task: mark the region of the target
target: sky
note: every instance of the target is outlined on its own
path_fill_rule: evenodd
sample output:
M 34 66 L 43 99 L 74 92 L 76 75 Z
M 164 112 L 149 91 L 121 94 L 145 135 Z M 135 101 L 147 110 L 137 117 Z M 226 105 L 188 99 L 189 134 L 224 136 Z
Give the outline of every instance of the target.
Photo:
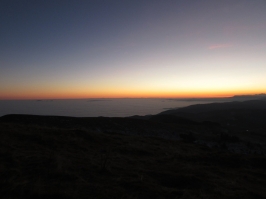
M 100 98 L 179 97 L 223 97 L 241 94 L 266 93 L 266 0 L 133 0 L 4 0 L 0 0 L 0 99 L 45 99 L 78 98 Z

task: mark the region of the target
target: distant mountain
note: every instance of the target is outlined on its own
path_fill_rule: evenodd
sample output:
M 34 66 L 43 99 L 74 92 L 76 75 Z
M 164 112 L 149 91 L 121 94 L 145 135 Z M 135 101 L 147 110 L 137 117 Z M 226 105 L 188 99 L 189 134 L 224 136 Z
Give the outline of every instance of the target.
M 254 129 L 261 128 L 266 129 L 266 125 L 265 121 L 266 117 L 266 100 L 250 100 L 241 102 L 237 101 L 221 103 L 199 104 L 181 108 L 164 111 L 159 115 L 173 115 L 184 118 L 200 122 L 205 121 L 217 122 L 225 126 L 233 127 L 237 126 L 239 128 Z
M 226 102 L 214 103 L 204 104 L 200 104 L 192 105 L 185 107 L 176 109 L 172 109 L 165 111 L 159 114 L 174 114 L 182 112 L 193 113 L 198 113 L 203 112 L 214 111 L 230 109 L 266 109 L 266 100 L 247 100 L 249 101 L 238 102 L 240 101 Z
M 266 94 L 264 93 L 260 93 L 262 94 L 248 95 L 236 95 L 232 97 L 233 99 L 240 100 L 244 100 L 259 99 L 266 99 Z

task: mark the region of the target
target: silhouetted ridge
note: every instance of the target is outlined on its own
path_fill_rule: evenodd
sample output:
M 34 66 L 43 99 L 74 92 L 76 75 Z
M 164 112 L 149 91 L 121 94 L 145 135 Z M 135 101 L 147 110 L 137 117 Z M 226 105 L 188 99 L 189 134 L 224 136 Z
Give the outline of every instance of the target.
M 159 114 L 174 114 L 178 112 L 195 113 L 206 112 L 213 111 L 217 111 L 229 109 L 266 109 L 266 100 L 250 100 L 248 101 L 240 102 L 236 101 L 232 102 L 216 103 L 204 104 L 199 104 L 193 105 L 186 107 L 175 109 L 165 111 Z
M 241 99 L 246 98 L 248 101 L 248 99 L 252 100 L 250 99 L 265 99 L 266 98 L 266 94 L 264 93 L 260 93 L 262 94 L 248 95 L 235 95 L 231 98 L 235 98 L 238 99 L 243 98 Z
M 164 111 L 158 115 L 173 115 L 200 122 L 206 121 L 217 122 L 228 126 L 238 126 L 238 127 L 251 129 L 258 128 L 262 128 L 266 127 L 265 121 L 266 115 L 266 100 L 249 100 L 251 101 L 237 102 L 238 101 L 221 103 L 202 104 L 192 105 L 187 107 Z

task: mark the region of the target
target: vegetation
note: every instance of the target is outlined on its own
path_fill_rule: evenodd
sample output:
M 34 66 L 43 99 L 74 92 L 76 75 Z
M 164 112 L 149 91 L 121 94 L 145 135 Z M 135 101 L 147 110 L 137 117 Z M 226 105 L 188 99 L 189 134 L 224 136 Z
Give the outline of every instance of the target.
M 190 131 L 201 130 L 201 125 L 190 126 L 179 124 L 178 128 L 169 124 L 185 138 L 180 140 L 164 139 L 159 136 L 148 136 L 143 129 L 151 128 L 148 130 L 162 128 L 162 124 L 152 123 L 147 120 L 142 120 L 123 118 L 75 118 L 57 117 L 51 118 L 47 117 L 33 116 L 24 121 L 25 116 L 21 116 L 17 120 L 4 117 L 0 119 L 0 172 L 0 194 L 2 199 L 13 198 L 121 198 L 210 198 L 266 198 L 266 156 L 257 154 L 240 154 L 232 153 L 222 148 L 210 148 L 204 145 L 200 145 L 193 142 L 199 136 L 192 133 L 183 134 L 186 127 Z M 240 142 L 238 138 L 225 134 L 218 134 L 224 144 L 228 140 L 233 143 Z M 133 132 L 132 127 L 139 132 L 143 132 L 144 136 L 125 132 Z M 116 127 L 117 131 L 111 128 L 112 125 Z M 164 132 L 169 133 L 166 128 Z

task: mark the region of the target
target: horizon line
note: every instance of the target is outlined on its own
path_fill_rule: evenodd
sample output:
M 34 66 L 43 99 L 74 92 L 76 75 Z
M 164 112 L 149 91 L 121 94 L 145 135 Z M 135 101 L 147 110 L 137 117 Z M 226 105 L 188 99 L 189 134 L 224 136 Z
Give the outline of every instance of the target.
M 258 94 L 240 94 L 236 95 L 220 96 L 199 97 L 160 97 L 97 97 L 71 98 L 18 98 L 0 99 L 0 101 L 25 100 L 40 101 L 59 100 L 80 100 L 99 99 L 218 99 L 225 98 L 242 97 L 246 97 L 250 96 L 250 97 L 254 96 L 255 97 L 261 95 L 266 95 L 265 93 L 260 93 Z

